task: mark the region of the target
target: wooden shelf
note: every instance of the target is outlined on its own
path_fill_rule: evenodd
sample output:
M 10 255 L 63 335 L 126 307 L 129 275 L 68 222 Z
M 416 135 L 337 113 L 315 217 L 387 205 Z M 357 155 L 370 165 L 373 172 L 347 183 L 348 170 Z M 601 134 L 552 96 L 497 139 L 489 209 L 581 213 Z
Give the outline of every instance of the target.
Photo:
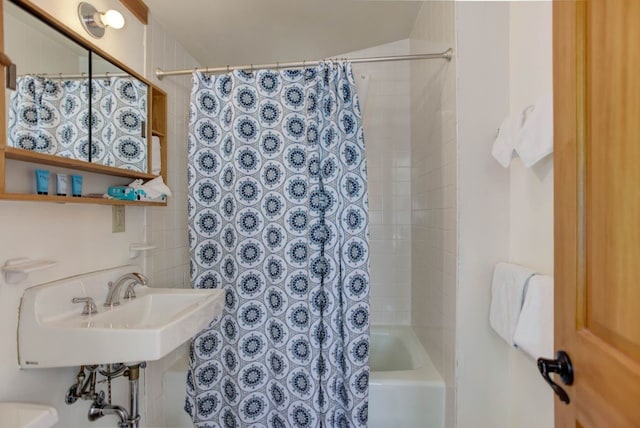
M 151 134 L 157 136 L 162 137 L 166 137 L 165 133 L 164 133 L 160 131 L 154 130 L 152 128 Z
M 47 154 L 40 153 L 18 148 L 6 147 L 4 151 L 6 159 L 11 159 L 28 162 L 68 168 L 87 172 L 91 172 L 114 176 L 127 177 L 134 179 L 140 178 L 146 180 L 155 179 L 155 175 L 146 173 L 138 172 L 122 168 L 119 168 L 92 163 L 80 160 L 71 159 Z
M 116 205 L 150 206 L 166 206 L 168 202 L 164 201 L 155 202 L 153 201 L 137 201 L 121 200 L 104 198 L 82 197 L 28 194 L 18 193 L 0 193 L 0 200 L 29 201 L 60 203 L 89 204 Z

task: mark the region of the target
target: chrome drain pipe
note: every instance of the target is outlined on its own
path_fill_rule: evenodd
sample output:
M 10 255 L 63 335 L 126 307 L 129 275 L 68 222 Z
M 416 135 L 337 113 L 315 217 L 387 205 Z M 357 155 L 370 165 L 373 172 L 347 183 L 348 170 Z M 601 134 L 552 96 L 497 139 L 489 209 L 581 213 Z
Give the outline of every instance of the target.
M 134 364 L 136 365 L 129 366 L 126 374 L 129 379 L 129 413 L 131 416 L 128 421 L 128 428 L 139 428 L 140 415 L 139 414 L 139 377 L 141 364 Z

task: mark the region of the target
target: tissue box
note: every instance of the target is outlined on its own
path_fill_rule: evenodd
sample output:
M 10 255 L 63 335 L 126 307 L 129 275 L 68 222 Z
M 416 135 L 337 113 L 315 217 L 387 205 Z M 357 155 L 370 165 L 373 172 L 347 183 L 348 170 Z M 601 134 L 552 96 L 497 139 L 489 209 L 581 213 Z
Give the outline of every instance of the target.
M 110 186 L 108 189 L 108 195 L 115 199 L 126 200 L 137 200 L 137 196 L 136 189 L 126 186 Z
M 164 194 L 157 198 L 150 198 L 143 189 L 130 187 L 126 186 L 110 186 L 108 189 L 108 195 L 116 199 L 122 200 L 141 201 L 166 201 L 166 195 Z

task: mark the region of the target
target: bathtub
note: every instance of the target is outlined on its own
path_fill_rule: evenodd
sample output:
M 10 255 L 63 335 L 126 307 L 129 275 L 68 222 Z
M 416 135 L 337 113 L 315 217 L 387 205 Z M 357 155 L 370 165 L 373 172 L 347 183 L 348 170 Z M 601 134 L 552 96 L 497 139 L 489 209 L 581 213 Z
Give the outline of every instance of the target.
M 372 326 L 371 331 L 371 339 L 369 397 L 369 428 L 444 428 L 444 406 L 445 388 L 443 380 L 410 327 L 406 326 Z
M 371 333 L 369 416 L 369 428 L 444 428 L 444 399 L 445 393 L 444 382 L 410 327 L 402 326 L 372 326 Z M 192 428 L 188 415 L 183 411 L 187 362 L 184 358 L 178 361 L 165 372 L 163 379 L 163 402 L 165 422 L 167 428 Z

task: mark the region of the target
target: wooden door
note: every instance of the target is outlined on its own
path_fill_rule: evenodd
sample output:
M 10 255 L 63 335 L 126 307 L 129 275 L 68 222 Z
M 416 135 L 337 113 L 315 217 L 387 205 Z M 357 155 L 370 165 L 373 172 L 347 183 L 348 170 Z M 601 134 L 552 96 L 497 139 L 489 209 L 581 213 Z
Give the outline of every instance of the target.
M 573 363 L 575 377 L 573 386 L 563 386 L 572 401 L 567 406 L 556 399 L 556 427 L 613 428 L 640 427 L 640 0 L 559 0 L 554 3 L 555 219 L 555 274 L 556 278 L 555 315 L 555 348 L 567 351 Z

